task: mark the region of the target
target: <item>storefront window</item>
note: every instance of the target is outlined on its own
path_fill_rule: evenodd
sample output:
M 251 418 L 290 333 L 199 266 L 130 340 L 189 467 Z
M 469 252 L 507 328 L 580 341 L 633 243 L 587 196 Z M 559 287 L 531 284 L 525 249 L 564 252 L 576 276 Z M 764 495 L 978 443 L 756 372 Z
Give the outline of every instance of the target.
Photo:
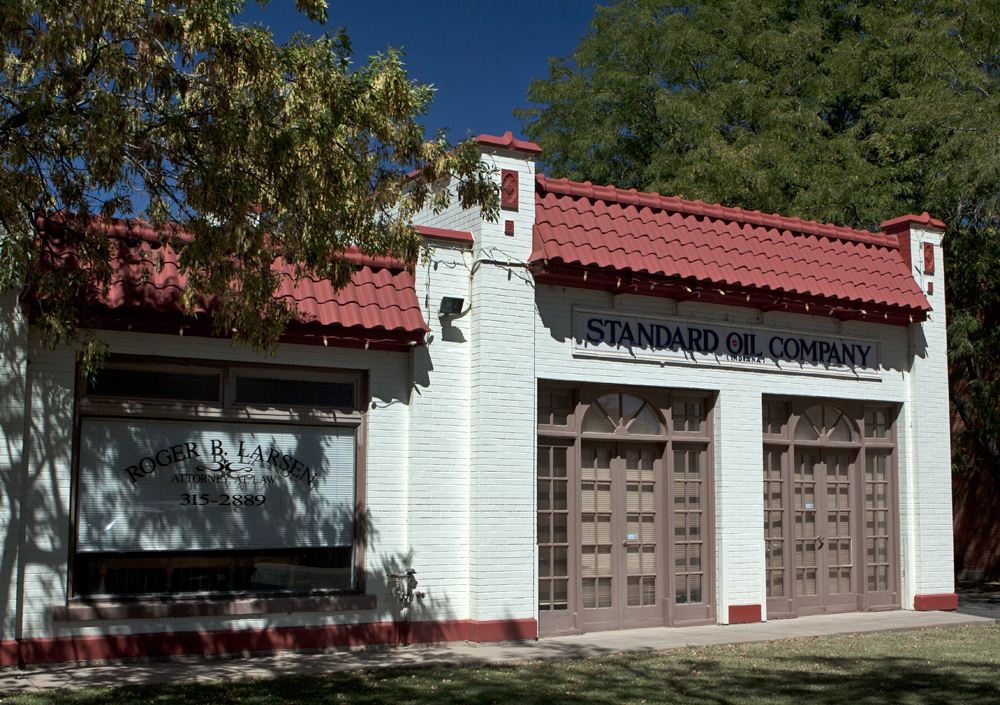
M 75 502 L 76 536 L 73 583 L 75 596 L 134 595 L 348 590 L 358 587 L 355 565 L 358 547 L 356 523 L 360 506 L 356 467 L 361 414 L 356 403 L 358 377 L 242 374 L 236 370 L 164 372 L 138 365 L 118 370 L 112 367 L 89 386 L 81 405 Z M 182 381 L 184 376 L 216 380 L 217 397 L 189 412 L 177 404 L 178 394 L 154 398 L 147 393 L 165 383 L 164 373 Z M 127 398 L 117 380 L 140 377 L 144 371 L 154 377 L 154 382 L 136 382 L 141 394 Z
M 120 368 L 104 368 L 97 371 L 93 378 L 88 380 L 87 391 L 88 396 L 102 396 L 118 398 L 154 399 L 198 402 L 220 402 L 221 375 L 217 373 L 201 373 Z
M 353 398 L 354 385 L 348 382 L 326 382 L 322 381 L 237 375 L 235 379 L 235 387 L 234 400 L 236 404 L 279 406 L 320 406 L 342 408 L 350 408 L 354 405 Z

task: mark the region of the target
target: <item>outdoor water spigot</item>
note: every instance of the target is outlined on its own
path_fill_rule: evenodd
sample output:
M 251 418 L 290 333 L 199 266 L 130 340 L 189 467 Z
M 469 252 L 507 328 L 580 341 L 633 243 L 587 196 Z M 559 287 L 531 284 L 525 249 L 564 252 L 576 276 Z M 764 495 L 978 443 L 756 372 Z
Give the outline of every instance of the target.
M 416 570 L 411 568 L 402 573 L 389 573 L 388 577 L 394 581 L 392 590 L 394 595 L 399 599 L 402 608 L 408 607 L 412 602 L 414 597 L 422 600 L 426 593 L 415 591 L 415 589 L 419 583 L 415 577 Z
M 414 596 L 422 600 L 425 596 L 424 592 L 414 591 L 418 584 L 418 582 L 415 576 L 416 570 L 411 568 L 406 571 L 407 587 L 407 600 L 411 602 Z

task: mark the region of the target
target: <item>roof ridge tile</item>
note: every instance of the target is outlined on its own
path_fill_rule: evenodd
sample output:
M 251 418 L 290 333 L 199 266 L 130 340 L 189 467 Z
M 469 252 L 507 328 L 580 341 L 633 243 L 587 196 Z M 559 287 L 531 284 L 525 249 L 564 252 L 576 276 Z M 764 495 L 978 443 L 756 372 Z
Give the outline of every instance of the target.
M 667 197 L 659 194 L 638 192 L 634 189 L 622 190 L 611 185 L 595 187 L 591 182 L 573 182 L 565 178 L 551 179 L 541 174 L 536 174 L 536 193 L 548 193 L 602 200 L 608 203 L 624 203 L 644 206 L 653 209 L 678 212 L 696 216 L 704 216 L 746 224 L 760 225 L 769 228 L 786 229 L 794 233 L 821 236 L 837 240 L 858 242 L 884 248 L 899 249 L 898 239 L 893 235 L 882 232 L 876 233 L 792 217 L 787 217 L 777 213 L 769 214 L 716 204 L 706 204 L 698 200 L 686 200 L 676 196 Z

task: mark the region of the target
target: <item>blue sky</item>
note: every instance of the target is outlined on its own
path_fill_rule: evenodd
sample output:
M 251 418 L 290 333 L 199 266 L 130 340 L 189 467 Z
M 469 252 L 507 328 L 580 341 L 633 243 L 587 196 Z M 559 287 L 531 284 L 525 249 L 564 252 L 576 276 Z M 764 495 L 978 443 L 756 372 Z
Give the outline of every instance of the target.
M 532 78 L 546 78 L 549 56 L 568 57 L 587 31 L 595 3 L 591 0 L 466 0 L 433 0 L 418 2 L 411 0 L 365 0 L 346 2 L 330 1 L 328 27 L 345 27 L 352 43 L 355 63 L 364 64 L 369 55 L 385 51 L 390 46 L 401 48 L 409 75 L 438 89 L 432 107 L 423 120 L 429 137 L 437 128 L 449 128 L 448 138 L 454 143 L 469 133 L 501 135 L 508 130 L 521 137 L 520 124 L 512 115 L 513 108 L 528 107 L 526 92 Z M 327 29 L 309 21 L 295 10 L 294 0 L 276 0 L 262 10 L 258 3 L 249 3 L 240 19 L 269 27 L 279 42 L 299 31 L 320 37 Z

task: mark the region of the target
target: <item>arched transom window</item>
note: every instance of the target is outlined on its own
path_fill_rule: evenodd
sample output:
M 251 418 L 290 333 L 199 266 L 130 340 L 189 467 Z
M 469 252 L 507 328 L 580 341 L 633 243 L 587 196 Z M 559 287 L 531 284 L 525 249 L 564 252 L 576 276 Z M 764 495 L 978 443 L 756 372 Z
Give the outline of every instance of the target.
M 795 428 L 794 439 L 798 441 L 816 441 L 854 443 L 859 441 L 852 422 L 846 414 L 838 408 L 831 405 L 817 404 L 808 408 L 799 419 Z
M 626 393 L 610 393 L 602 396 L 591 405 L 584 417 L 582 427 L 583 433 L 600 433 L 620 435 L 661 435 L 662 427 L 658 414 L 649 403 L 637 396 Z

